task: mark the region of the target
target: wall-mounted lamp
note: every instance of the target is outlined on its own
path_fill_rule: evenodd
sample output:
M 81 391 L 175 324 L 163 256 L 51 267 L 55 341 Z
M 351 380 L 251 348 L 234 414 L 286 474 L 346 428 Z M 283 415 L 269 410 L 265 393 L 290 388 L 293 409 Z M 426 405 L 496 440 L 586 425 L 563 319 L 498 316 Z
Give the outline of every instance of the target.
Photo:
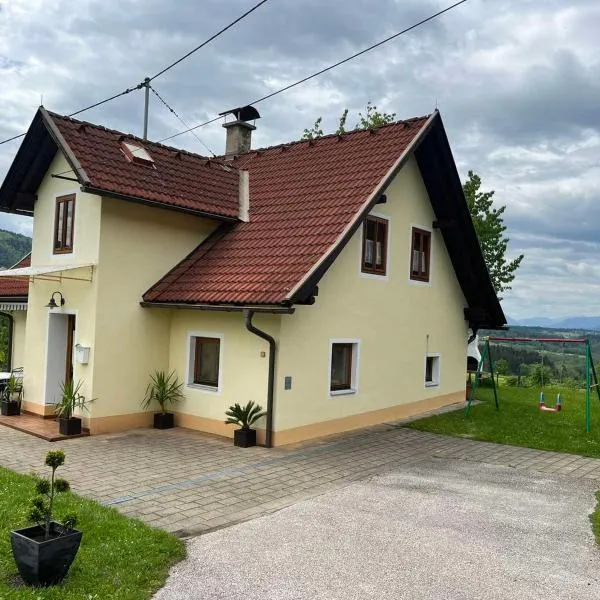
M 46 307 L 52 309 L 64 306 L 65 302 L 65 300 L 61 292 L 57 291 L 56 291 L 52 293 L 50 300 L 46 306 L 45 304 Z M 57 304 L 57 303 L 54 298 L 56 294 L 60 296 L 60 304 Z

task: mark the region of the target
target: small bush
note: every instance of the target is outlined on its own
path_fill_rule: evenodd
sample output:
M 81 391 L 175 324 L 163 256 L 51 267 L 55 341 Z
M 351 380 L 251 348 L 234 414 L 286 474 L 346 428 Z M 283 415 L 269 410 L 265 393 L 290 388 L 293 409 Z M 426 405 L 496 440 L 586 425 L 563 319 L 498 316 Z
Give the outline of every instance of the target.
M 519 377 L 517 376 L 510 376 L 506 377 L 505 382 L 508 387 L 517 387 L 519 384 Z

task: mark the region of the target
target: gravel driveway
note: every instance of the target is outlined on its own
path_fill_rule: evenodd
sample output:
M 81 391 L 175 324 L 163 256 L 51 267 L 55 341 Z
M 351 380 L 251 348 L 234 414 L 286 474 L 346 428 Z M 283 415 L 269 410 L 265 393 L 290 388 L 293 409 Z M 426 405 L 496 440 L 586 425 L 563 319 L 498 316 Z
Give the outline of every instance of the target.
M 445 459 L 434 459 L 389 475 L 376 477 L 266 516 L 192 539 L 189 543 L 189 558 L 174 568 L 166 586 L 155 595 L 157 600 L 187 599 L 274 600 L 411 599 L 452 600 L 473 599 L 499 600 L 558 599 L 597 600 L 600 596 L 600 550 L 595 547 L 588 516 L 594 506 L 594 482 L 536 475 L 505 467 Z

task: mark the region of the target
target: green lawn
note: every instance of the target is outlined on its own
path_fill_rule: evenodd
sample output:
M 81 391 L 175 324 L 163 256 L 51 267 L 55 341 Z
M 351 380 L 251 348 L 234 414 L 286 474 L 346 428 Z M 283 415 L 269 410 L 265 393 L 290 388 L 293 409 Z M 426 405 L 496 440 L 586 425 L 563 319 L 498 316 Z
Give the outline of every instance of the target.
M 595 510 L 590 516 L 590 518 L 592 525 L 592 529 L 595 535 L 597 545 L 600 545 L 600 492 L 596 493 L 597 504 Z
M 492 388 L 479 388 L 476 392 L 476 398 L 483 402 L 472 406 L 469 416 L 465 418 L 461 410 L 430 417 L 410 423 L 406 426 L 415 429 L 468 438 L 526 447 L 570 453 L 600 458 L 600 403 L 594 389 L 591 398 L 591 431 L 588 435 L 585 430 L 585 392 L 581 390 L 561 390 L 549 387 L 545 391 L 547 405 L 554 406 L 556 394 L 560 390 L 564 409 L 558 413 L 542 412 L 538 407 L 539 389 L 500 386 L 499 391 L 500 410 L 495 410 Z
M 137 600 L 148 599 L 165 582 L 170 566 L 184 557 L 185 549 L 183 542 L 163 531 L 151 528 L 140 521 L 127 518 L 113 509 L 103 507 L 94 502 L 68 493 L 60 495 L 57 500 L 57 517 L 69 512 L 78 514 L 78 528 L 84 532 L 80 549 L 67 577 L 62 584 L 41 590 L 24 587 L 16 588 L 14 584 L 18 574 L 12 555 L 10 544 L 10 531 L 27 525 L 26 516 L 30 499 L 35 496 L 34 478 L 0 468 L 0 521 L 2 528 L 0 535 L 0 600 L 17 599 L 30 600 L 114 600 Z

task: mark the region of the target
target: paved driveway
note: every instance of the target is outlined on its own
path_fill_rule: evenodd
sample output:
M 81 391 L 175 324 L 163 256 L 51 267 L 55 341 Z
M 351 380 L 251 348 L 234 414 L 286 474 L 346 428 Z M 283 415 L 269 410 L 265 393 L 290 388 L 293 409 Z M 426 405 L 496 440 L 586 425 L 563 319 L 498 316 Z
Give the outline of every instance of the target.
M 599 599 L 600 554 L 593 542 L 588 516 L 593 506 L 593 492 L 597 484 L 589 480 L 542 476 L 488 464 L 442 459 L 430 459 L 417 466 L 406 466 L 397 472 L 352 485 L 261 518 L 195 538 L 189 542 L 189 558 L 173 569 L 166 586 L 155 595 L 156 600 L 192 599 L 263 600 L 362 600 L 366 599 L 493 600 L 565 599 L 594 600 Z
M 569 476 L 576 482 L 594 481 L 600 489 L 600 460 L 472 441 L 405 429 L 395 424 L 388 424 L 296 447 L 242 449 L 234 447 L 231 441 L 183 429 L 164 431 L 145 429 L 119 434 L 96 436 L 51 443 L 5 427 L 0 427 L 0 464 L 24 473 L 41 470 L 45 453 L 50 448 L 64 448 L 67 454 L 67 463 L 62 474 L 70 481 L 75 492 L 96 499 L 125 513 L 183 536 L 194 535 L 266 514 L 378 474 L 397 471 L 436 459 L 447 458 L 463 461 L 510 466 L 519 471 Z

